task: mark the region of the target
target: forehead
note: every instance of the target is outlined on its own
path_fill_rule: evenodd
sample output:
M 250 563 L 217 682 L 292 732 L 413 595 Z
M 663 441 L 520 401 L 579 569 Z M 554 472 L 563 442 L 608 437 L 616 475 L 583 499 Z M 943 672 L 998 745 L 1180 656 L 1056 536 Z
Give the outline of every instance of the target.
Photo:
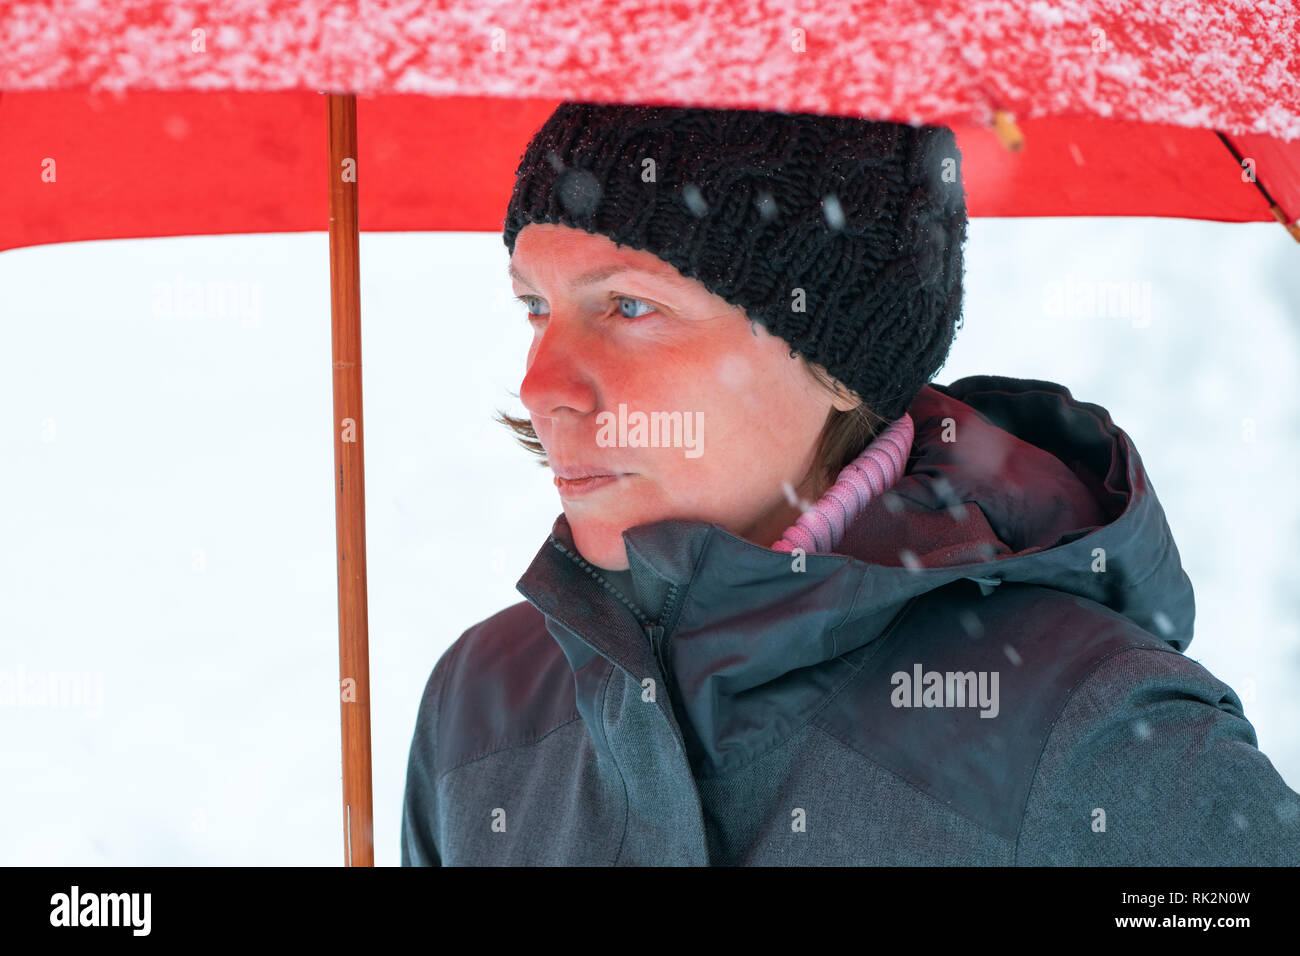
M 525 283 L 552 277 L 575 288 L 596 283 L 620 273 L 634 273 L 684 289 L 704 289 L 701 284 L 684 276 L 672 265 L 647 251 L 617 245 L 610 237 L 560 225 L 547 223 L 527 225 L 518 235 L 508 270 L 510 277 Z

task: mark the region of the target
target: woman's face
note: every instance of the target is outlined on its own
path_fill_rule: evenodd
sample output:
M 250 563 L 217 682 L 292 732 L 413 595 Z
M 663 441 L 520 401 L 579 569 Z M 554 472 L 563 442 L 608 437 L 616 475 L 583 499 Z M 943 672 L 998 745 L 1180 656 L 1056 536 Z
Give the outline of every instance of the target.
M 629 567 L 621 532 L 637 525 L 673 518 L 708 521 L 760 546 L 771 547 L 801 511 L 787 500 L 783 485 L 787 481 L 803 499 L 816 500 L 825 490 L 801 483 L 812 467 L 816 441 L 832 407 L 848 409 L 857 403 L 850 398 L 836 398 L 814 381 L 784 342 L 748 320 L 743 309 L 728 303 L 649 252 L 619 246 L 607 237 L 556 224 L 529 224 L 519 232 L 510 265 L 515 294 L 523 301 L 534 333 L 519 394 L 555 475 L 606 473 L 618 478 L 558 485 L 561 502 L 580 554 L 597 567 L 620 571 Z

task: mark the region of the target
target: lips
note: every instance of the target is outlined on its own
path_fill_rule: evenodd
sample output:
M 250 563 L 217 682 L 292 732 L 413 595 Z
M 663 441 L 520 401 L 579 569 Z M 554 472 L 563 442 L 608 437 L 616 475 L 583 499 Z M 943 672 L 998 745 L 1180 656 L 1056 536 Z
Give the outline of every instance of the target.
M 575 463 L 569 463 L 563 464 L 552 461 L 550 464 L 555 476 L 570 481 L 596 477 L 617 476 L 627 474 L 616 467 L 593 464 Z
M 567 479 L 557 475 L 553 480 L 561 496 L 565 498 L 575 498 L 604 487 L 616 484 L 629 475 L 602 475 L 571 479 Z

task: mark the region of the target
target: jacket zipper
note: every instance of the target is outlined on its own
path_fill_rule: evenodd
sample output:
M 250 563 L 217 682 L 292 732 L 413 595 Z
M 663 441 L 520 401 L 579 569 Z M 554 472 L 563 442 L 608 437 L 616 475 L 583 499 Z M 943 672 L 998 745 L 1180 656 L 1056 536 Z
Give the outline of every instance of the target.
M 677 722 L 677 710 L 670 687 L 670 679 L 664 662 L 665 624 L 671 618 L 680 595 L 679 585 L 671 584 L 659 622 L 652 622 L 640 608 L 579 555 L 571 551 L 551 535 L 551 540 L 557 548 L 621 601 L 635 616 L 647 637 L 664 683 L 663 689 L 668 707 L 667 724 L 683 758 L 689 760 L 687 748 L 683 732 Z
M 570 550 L 557 540 L 552 538 L 554 545 L 631 610 L 647 637 L 655 659 L 665 683 L 665 693 L 669 695 L 669 701 L 671 706 L 671 693 L 667 685 L 669 680 L 664 660 L 664 654 L 662 646 L 665 630 L 664 624 L 672 613 L 678 595 L 679 589 L 677 585 L 671 585 L 664 609 L 659 622 L 654 622 L 634 603 L 584 559 Z
M 661 625 L 649 625 L 645 629 L 655 656 L 656 661 L 663 676 L 667 682 L 667 676 L 661 649 L 659 642 L 662 640 L 664 629 Z

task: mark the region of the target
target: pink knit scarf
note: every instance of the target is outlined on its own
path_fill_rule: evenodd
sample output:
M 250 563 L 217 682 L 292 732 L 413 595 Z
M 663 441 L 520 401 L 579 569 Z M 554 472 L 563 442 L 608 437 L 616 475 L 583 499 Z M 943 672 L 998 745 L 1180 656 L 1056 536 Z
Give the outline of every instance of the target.
M 913 441 L 914 425 L 909 415 L 905 413 L 872 441 L 856 459 L 841 470 L 836 481 L 816 504 L 806 509 L 771 549 L 787 552 L 799 547 L 806 553 L 829 553 L 839 542 L 845 529 L 870 501 L 893 486 L 903 474 Z

